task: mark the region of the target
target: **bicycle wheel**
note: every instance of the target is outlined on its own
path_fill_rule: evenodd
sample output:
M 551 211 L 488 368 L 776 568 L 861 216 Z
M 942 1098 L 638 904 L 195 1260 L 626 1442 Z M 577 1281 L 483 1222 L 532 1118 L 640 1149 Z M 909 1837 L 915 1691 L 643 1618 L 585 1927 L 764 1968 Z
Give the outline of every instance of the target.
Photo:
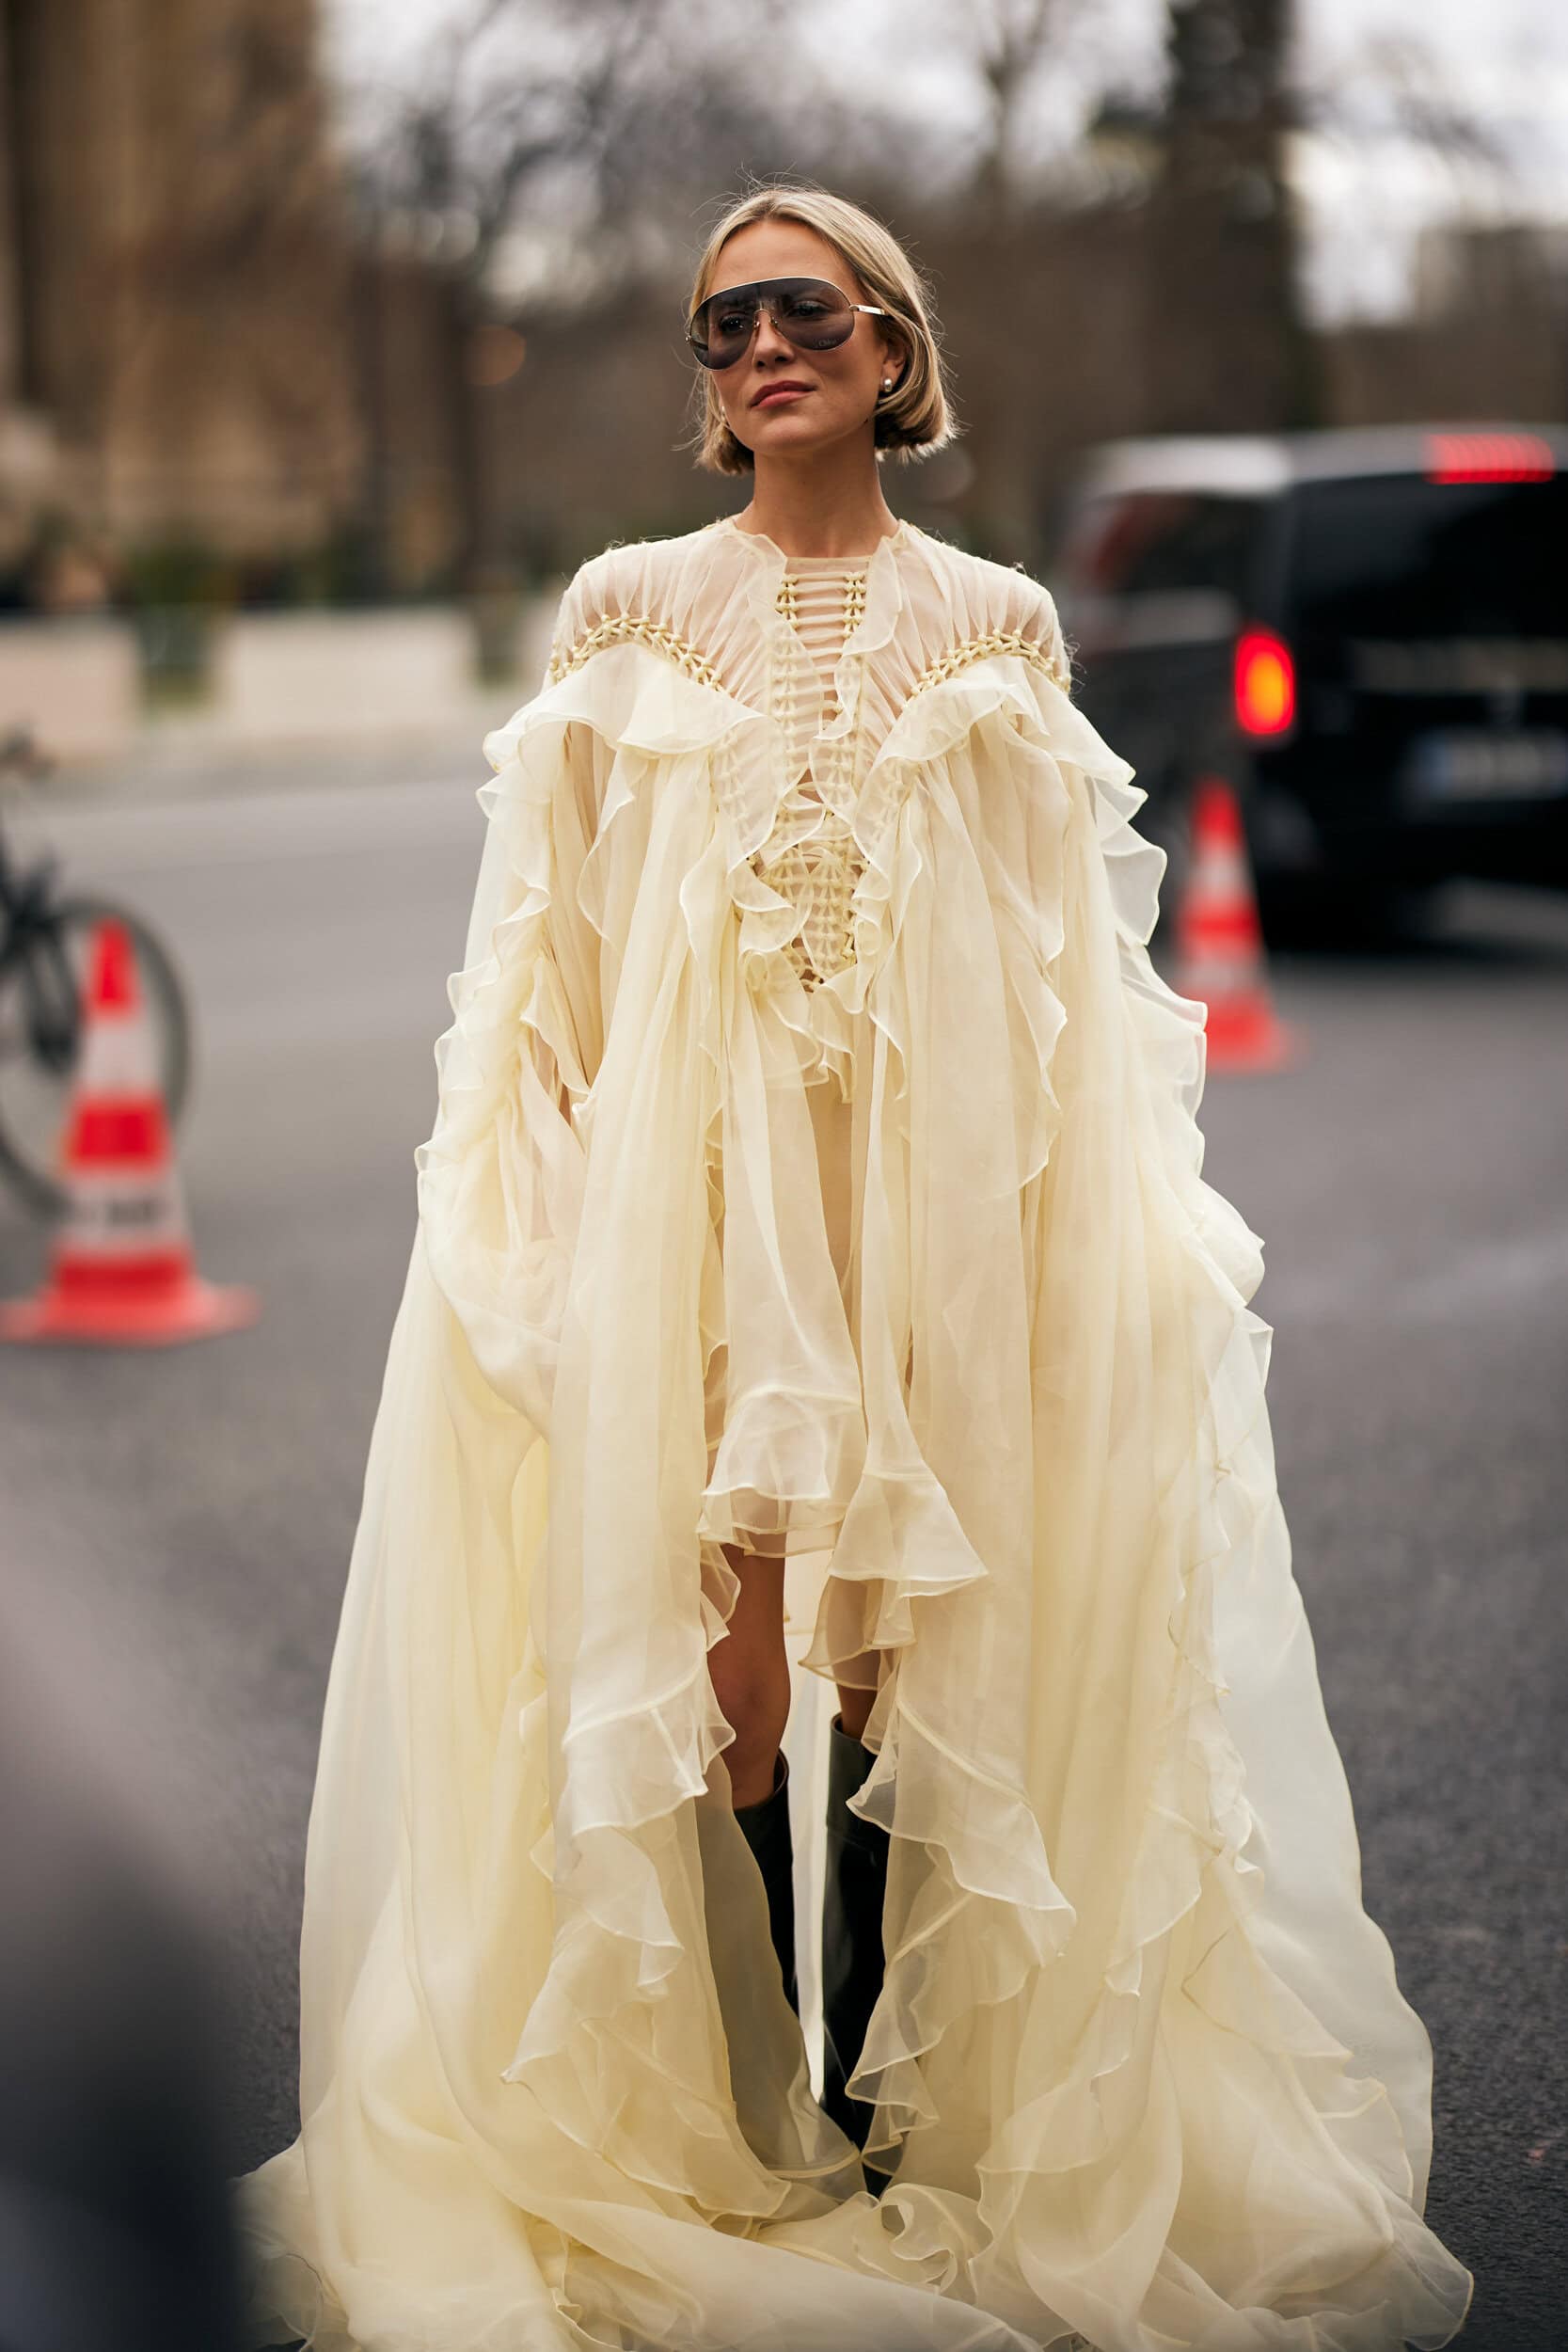
M 146 1014 L 152 1033 L 155 1067 L 170 1126 L 179 1124 L 190 1084 L 191 1042 L 185 991 L 170 956 L 141 918 L 106 899 L 73 898 L 60 901 L 13 943 L 0 969 L 0 1171 L 28 1205 L 41 1216 L 60 1214 L 67 1195 L 59 1177 L 60 1151 L 81 1045 L 81 1009 L 95 927 L 105 919 L 121 924 L 131 940 Z

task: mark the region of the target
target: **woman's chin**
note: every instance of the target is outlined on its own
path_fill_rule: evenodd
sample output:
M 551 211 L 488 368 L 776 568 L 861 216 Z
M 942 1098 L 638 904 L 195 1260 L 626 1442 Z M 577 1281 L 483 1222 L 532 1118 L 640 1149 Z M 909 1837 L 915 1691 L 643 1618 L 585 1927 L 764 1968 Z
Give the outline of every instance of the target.
M 825 424 L 820 416 L 810 420 L 786 405 L 770 416 L 747 418 L 744 433 L 732 426 L 737 439 L 755 455 L 776 453 L 804 454 L 815 449 L 828 447 L 844 436 L 845 424 Z

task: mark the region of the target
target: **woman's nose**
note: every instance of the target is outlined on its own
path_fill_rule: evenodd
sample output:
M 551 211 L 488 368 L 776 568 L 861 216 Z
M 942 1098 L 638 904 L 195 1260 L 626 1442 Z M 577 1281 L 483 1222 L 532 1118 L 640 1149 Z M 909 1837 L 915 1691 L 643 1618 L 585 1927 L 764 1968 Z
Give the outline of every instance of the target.
M 793 347 L 780 331 L 770 312 L 765 308 L 759 310 L 752 357 L 759 359 L 765 356 L 792 356 Z

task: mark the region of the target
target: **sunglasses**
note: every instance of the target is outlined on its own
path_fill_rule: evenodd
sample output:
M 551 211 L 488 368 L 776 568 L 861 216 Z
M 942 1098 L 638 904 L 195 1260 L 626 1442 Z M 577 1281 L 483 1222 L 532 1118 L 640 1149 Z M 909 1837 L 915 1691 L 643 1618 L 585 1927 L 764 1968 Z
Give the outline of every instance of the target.
M 843 344 L 853 332 L 856 312 L 879 316 L 890 315 L 879 307 L 853 302 L 831 282 L 813 278 L 784 278 L 738 284 L 708 295 L 695 310 L 687 327 L 687 339 L 702 367 L 720 371 L 735 364 L 750 347 L 761 310 L 766 308 L 777 330 L 797 348 L 822 352 Z

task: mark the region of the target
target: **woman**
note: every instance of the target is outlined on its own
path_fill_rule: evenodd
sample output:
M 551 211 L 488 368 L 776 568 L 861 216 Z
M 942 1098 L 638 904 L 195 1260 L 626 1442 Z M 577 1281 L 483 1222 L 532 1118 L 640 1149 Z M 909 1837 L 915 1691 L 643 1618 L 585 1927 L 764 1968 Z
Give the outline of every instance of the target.
M 705 401 L 701 460 L 752 485 L 741 514 L 679 538 L 611 548 L 571 583 L 545 690 L 490 741 L 490 820 L 325 1708 L 302 1941 L 302 2135 L 242 2185 L 261 2342 L 286 2324 L 324 2347 L 678 2346 L 680 2352 L 1440 2345 L 1457 2330 L 1470 2277 L 1420 2220 L 1430 2152 L 1430 2046 L 1361 1902 L 1347 1786 L 1323 1708 L 1279 1509 L 1263 1391 L 1270 1332 L 1247 1302 L 1259 1247 L 1201 1178 L 1202 1007 L 1173 994 L 1147 956 L 1164 856 L 1132 828 L 1143 794 L 1071 703 L 1069 662 L 1051 597 L 1027 577 L 895 521 L 879 462 L 948 437 L 943 372 L 909 257 L 878 222 L 824 192 L 770 188 L 720 223 L 689 314 Z M 825 1773 L 828 1819 L 782 1750 L 793 1692 L 836 1691 L 837 1715 L 796 1757 Z M 797 1983 L 794 1886 L 826 1882 L 821 1986 Z

